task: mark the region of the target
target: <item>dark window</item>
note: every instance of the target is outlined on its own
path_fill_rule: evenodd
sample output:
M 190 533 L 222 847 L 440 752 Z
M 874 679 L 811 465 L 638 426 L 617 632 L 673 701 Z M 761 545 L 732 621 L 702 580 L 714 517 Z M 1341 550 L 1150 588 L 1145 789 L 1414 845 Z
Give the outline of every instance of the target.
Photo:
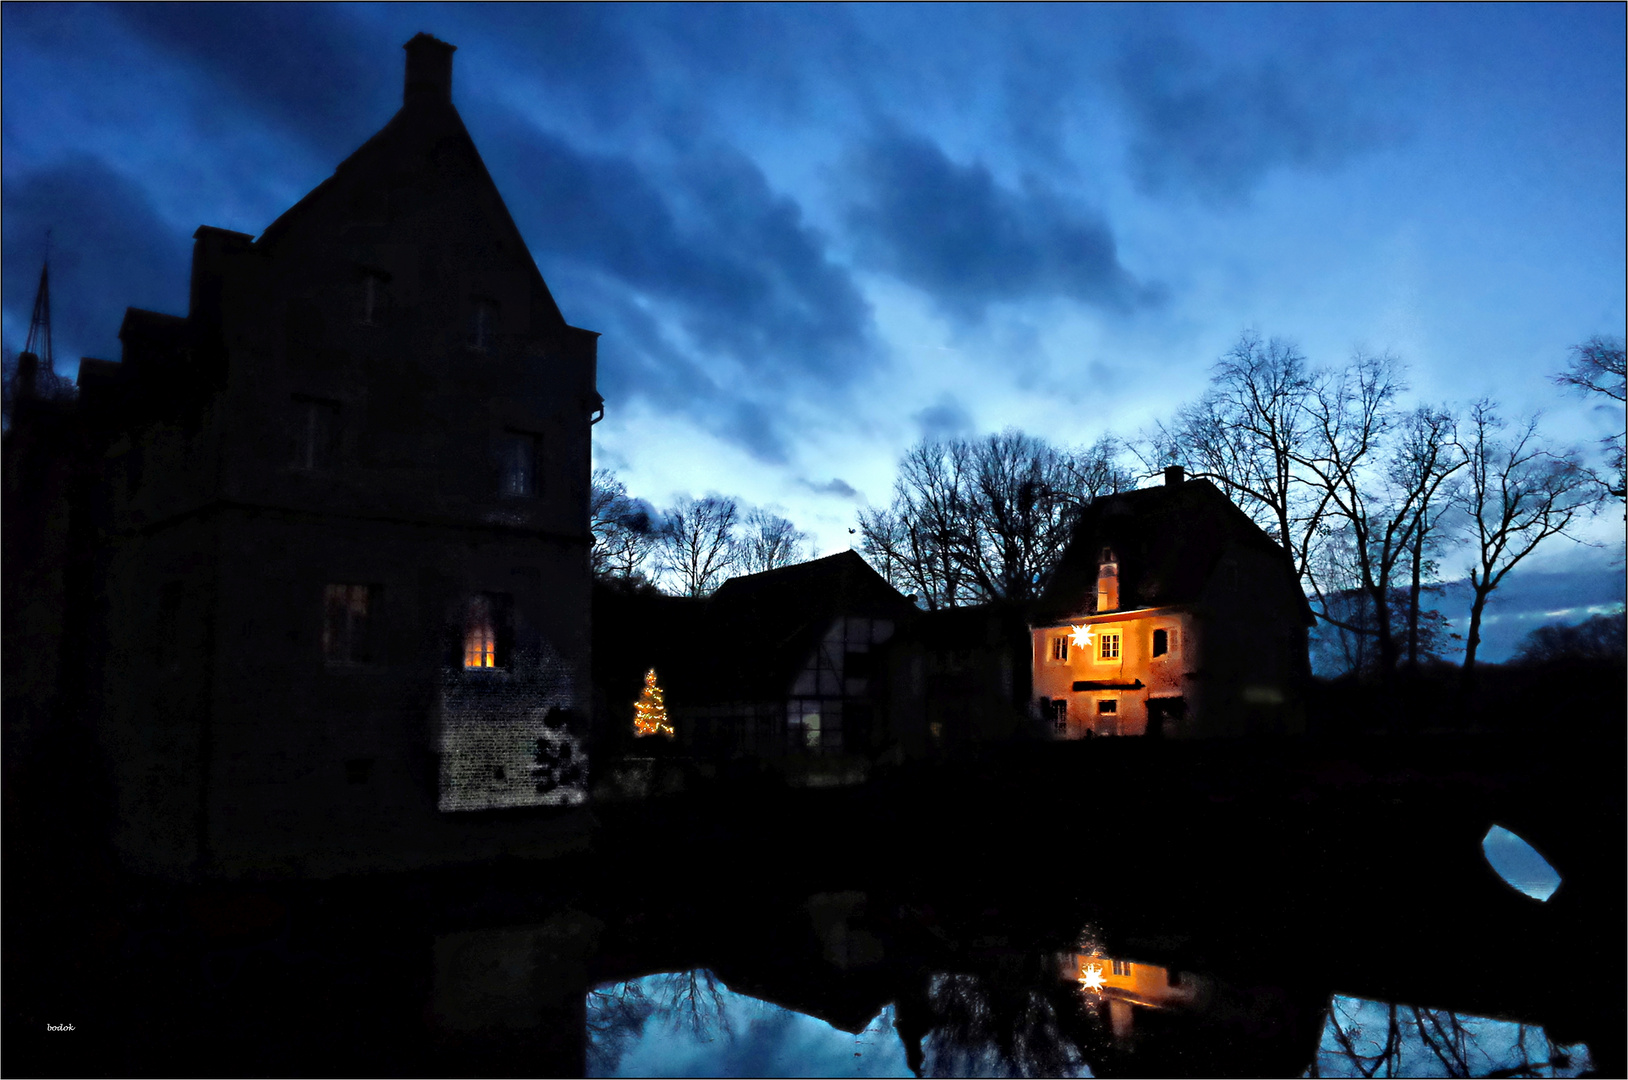
M 358 785 L 367 784 L 374 763 L 373 759 L 352 759 L 345 762 L 346 779 L 349 784 Z
M 303 471 L 319 471 L 334 467 L 339 457 L 341 431 L 341 406 L 335 402 L 297 395 L 293 398 L 293 466 Z
M 539 437 L 533 434 L 510 430 L 502 433 L 499 442 L 499 485 L 501 494 L 513 496 L 531 496 L 538 493 L 537 472 Z
M 472 349 L 485 352 L 491 349 L 495 339 L 498 309 L 496 303 L 490 300 L 477 298 L 472 302 L 469 344 Z
M 382 324 L 388 305 L 387 276 L 377 271 L 366 270 L 362 272 L 358 283 L 357 306 L 357 319 L 362 325 L 375 326 Z
M 1168 632 L 1164 629 L 1154 629 L 1152 637 L 1152 655 L 1156 657 L 1168 653 Z
M 379 605 L 383 589 L 377 585 L 353 584 L 328 584 L 324 593 L 324 620 L 322 643 L 324 659 L 331 664 L 370 664 L 378 661 L 377 637 L 379 624 Z
M 1066 699 L 1056 699 L 1047 703 L 1049 712 L 1053 723 L 1054 731 L 1059 734 L 1066 734 L 1068 715 Z
M 182 585 L 178 582 L 165 583 L 160 592 L 157 614 L 158 622 L 155 640 L 156 664 L 159 670 L 172 670 L 180 665 L 180 611 L 182 595 Z
M 512 616 L 511 598 L 507 594 L 487 593 L 471 597 L 467 608 L 462 666 L 467 670 L 508 668 L 512 662 L 511 634 Z
M 852 679 L 868 679 L 874 676 L 873 663 L 873 652 L 856 652 L 850 651 L 845 654 L 844 661 L 844 670 L 845 678 Z
M 1099 700 L 1097 704 L 1098 715 L 1117 714 L 1117 700 Z

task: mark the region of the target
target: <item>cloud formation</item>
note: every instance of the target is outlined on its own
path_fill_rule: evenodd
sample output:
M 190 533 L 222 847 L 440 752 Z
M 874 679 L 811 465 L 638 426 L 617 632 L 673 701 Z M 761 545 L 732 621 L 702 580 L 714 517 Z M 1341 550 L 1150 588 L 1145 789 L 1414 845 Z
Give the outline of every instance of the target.
M 4 297 L 7 338 L 20 344 L 27 330 L 40 269 L 46 229 L 51 229 L 51 286 L 53 339 L 60 373 L 73 377 L 79 354 L 115 359 L 121 355 L 117 334 L 127 305 L 176 314 L 187 313 L 191 249 L 188 234 L 160 219 L 143 188 L 97 159 L 79 156 L 7 181 L 4 190 Z
M 894 131 L 869 141 L 856 156 L 853 198 L 846 220 L 863 261 L 927 292 L 947 313 L 968 321 L 980 321 L 988 305 L 1005 301 L 1062 298 L 1112 310 L 1124 310 L 1156 299 L 1159 292 L 1139 283 L 1119 261 L 1115 239 L 1102 217 L 1070 203 L 1040 181 L 1030 181 L 1019 191 L 1000 185 L 985 165 L 952 162 L 938 145 L 917 135 Z
M 871 309 L 846 270 L 828 259 L 824 237 L 805 222 L 798 202 L 771 189 L 761 171 L 743 155 L 723 147 L 665 164 L 588 151 L 511 114 L 496 116 L 489 138 L 475 132 L 522 232 L 571 320 L 587 326 L 598 315 L 620 332 L 603 343 L 601 378 L 607 393 L 677 403 L 766 460 L 785 460 L 779 413 L 763 404 L 768 394 L 794 388 L 840 392 L 874 355 Z M 574 306 L 573 285 L 587 309 Z
M 1330 168 L 1379 143 L 1376 126 L 1357 115 L 1326 70 L 1291 71 L 1277 61 L 1248 68 L 1222 69 L 1176 38 L 1162 37 L 1128 41 L 1115 66 L 1115 80 L 1133 126 L 1129 150 L 1134 179 L 1144 191 L 1157 194 L 1191 192 L 1211 201 L 1230 203 L 1242 202 L 1270 171 L 1281 167 Z

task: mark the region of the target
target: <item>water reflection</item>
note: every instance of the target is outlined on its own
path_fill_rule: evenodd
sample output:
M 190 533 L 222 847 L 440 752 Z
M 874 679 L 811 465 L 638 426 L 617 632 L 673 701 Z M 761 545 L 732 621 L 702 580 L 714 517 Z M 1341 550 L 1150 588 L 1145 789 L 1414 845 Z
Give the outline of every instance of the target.
M 1559 887 L 1561 879 L 1558 873 L 1530 844 L 1517 834 L 1499 825 L 1493 825 L 1482 840 L 1483 852 L 1488 862 L 1505 882 L 1519 891 L 1540 901 L 1547 901 Z
M 1336 995 L 1296 1025 L 1291 1004 L 1270 987 L 1242 987 L 1210 976 L 1119 958 L 1094 948 L 1078 953 L 1002 957 L 973 971 L 935 972 L 888 1004 L 857 1032 L 844 1031 L 821 1018 L 731 990 L 707 968 L 659 974 L 599 986 L 587 995 L 587 1073 L 592 1076 L 993 1076 L 1300 1075 L 1311 1077 L 1571 1077 L 1591 1068 L 1587 1047 L 1557 1044 L 1538 1026 Z
M 1315 1062 L 1306 1075 L 1333 1077 L 1568 1077 L 1581 1075 L 1591 1067 L 1586 1047 L 1557 1045 L 1540 1027 L 1442 1011 L 1403 1006 L 1336 995 L 1331 1001 Z

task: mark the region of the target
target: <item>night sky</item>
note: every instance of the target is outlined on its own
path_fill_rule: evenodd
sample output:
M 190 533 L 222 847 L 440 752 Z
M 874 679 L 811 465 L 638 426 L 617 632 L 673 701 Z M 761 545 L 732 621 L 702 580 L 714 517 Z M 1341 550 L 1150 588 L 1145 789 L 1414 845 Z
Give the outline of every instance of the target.
M 1356 345 L 1393 350 L 1409 364 L 1416 399 L 1461 402 L 1492 393 L 1513 412 L 1541 407 L 1552 434 L 1589 446 L 1623 424 L 1622 412 L 1564 395 L 1547 380 L 1584 338 L 1625 333 L 1625 25 L 1622 5 L 1209 7 L 301 6 L 7 5 L 2 8 L 4 340 L 21 347 L 49 226 L 58 370 L 73 375 L 80 354 L 118 358 L 117 328 L 126 305 L 184 314 L 192 232 L 202 223 L 257 234 L 391 117 L 401 101 L 402 43 L 421 29 L 455 44 L 454 99 L 568 321 L 601 332 L 600 384 L 609 412 L 595 431 L 595 464 L 615 468 L 632 492 L 656 503 L 713 490 L 780 508 L 830 552 L 847 546 L 859 507 L 887 502 L 899 453 L 923 435 L 984 433 L 1014 426 L 1066 445 L 1137 432 L 1202 392 L 1209 367 L 1245 327 L 1294 339 L 1315 362 L 1341 363 Z M 1558 611 L 1573 619 L 1622 598 L 1620 510 L 1612 506 L 1586 528 L 1597 549 L 1558 541 L 1535 557 L 1529 608 L 1493 607 L 1506 621 Z

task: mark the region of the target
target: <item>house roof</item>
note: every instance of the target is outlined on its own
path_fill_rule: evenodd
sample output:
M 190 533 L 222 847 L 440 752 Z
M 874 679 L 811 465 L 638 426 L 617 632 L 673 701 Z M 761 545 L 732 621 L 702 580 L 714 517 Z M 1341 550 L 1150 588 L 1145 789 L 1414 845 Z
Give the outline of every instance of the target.
M 884 581 L 856 552 L 848 551 L 812 561 L 731 579 L 706 599 L 622 594 L 601 586 L 596 592 L 594 617 L 596 681 L 614 701 L 636 690 L 644 671 L 654 666 L 670 702 L 677 704 L 783 700 L 795 678 L 836 617 L 903 619 L 915 614 L 914 605 Z
M 1038 622 L 1053 622 L 1095 611 L 1098 562 L 1103 547 L 1112 549 L 1117 558 L 1121 609 L 1165 606 L 1197 602 L 1225 552 L 1234 549 L 1254 550 L 1275 561 L 1294 584 L 1305 621 L 1311 623 L 1311 610 L 1299 588 L 1292 565 L 1281 547 L 1212 483 L 1202 478 L 1119 493 L 1095 499 L 1081 514 L 1061 559 L 1053 570 L 1034 612 Z

